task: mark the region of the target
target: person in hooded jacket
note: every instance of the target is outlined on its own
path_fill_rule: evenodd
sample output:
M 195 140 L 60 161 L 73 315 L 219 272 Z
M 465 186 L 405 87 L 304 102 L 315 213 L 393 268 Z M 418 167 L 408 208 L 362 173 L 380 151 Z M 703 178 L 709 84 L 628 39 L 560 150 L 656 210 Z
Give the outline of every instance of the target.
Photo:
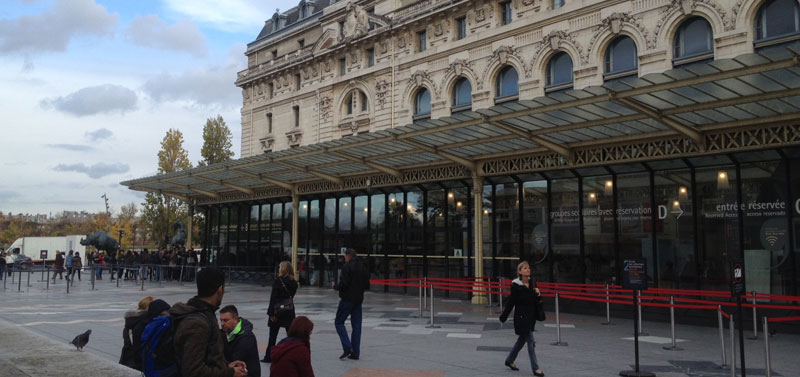
M 298 286 L 291 263 L 287 261 L 284 261 L 279 264 L 279 275 L 273 283 L 270 299 L 267 312 L 268 316 L 268 325 L 270 330 L 268 344 L 264 358 L 260 361 L 267 363 L 271 363 L 271 349 L 275 345 L 280 328 L 284 328 L 288 335 L 289 328 L 295 318 L 294 310 L 288 313 L 281 315 L 275 312 L 275 304 L 286 299 L 293 299 L 296 293 Z
M 313 322 L 304 316 L 298 316 L 293 321 L 288 332 L 288 337 L 282 340 L 271 351 L 272 363 L 270 367 L 270 377 L 314 377 L 313 368 L 311 364 L 310 347 L 310 336 L 313 329 Z
M 528 261 L 522 261 L 517 268 L 519 277 L 512 282 L 509 295 L 505 300 L 504 310 L 498 319 L 503 323 L 506 321 L 512 309 L 514 309 L 514 328 L 518 338 L 505 361 L 505 365 L 515 371 L 519 370 L 514 362 L 519 352 L 526 342 L 532 370 L 535 376 L 541 377 L 545 376 L 539 367 L 535 352 L 535 342 L 533 333 L 537 317 L 538 306 L 541 294 L 531 277 L 531 269 Z
M 142 370 L 141 349 L 141 334 L 148 321 L 146 318 L 148 309 L 150 305 L 155 299 L 151 296 L 146 296 L 140 300 L 136 311 L 130 311 L 126 313 L 124 317 L 125 321 L 123 332 L 123 346 L 118 363 L 140 371 Z
M 222 330 L 222 334 L 226 340 L 224 346 L 224 353 L 226 360 L 240 360 L 246 363 L 248 376 L 253 377 L 260 377 L 261 373 L 256 335 L 253 332 L 253 325 L 249 320 L 239 317 L 238 310 L 234 305 L 229 305 L 224 307 L 220 311 L 220 319 Z

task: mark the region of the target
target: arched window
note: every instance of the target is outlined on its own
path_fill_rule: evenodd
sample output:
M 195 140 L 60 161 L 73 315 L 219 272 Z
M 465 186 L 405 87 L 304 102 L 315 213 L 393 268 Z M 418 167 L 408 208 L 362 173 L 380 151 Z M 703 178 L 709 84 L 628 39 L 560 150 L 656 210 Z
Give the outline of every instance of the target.
M 572 60 L 568 54 L 564 52 L 558 52 L 548 62 L 546 74 L 546 90 L 553 91 L 568 88 L 572 85 L 573 77 L 573 64 Z
M 627 36 L 623 36 L 613 40 L 606 51 L 604 62 L 605 64 L 605 74 L 608 79 L 635 74 L 637 69 L 638 63 L 637 48 L 633 39 Z
M 461 76 L 456 82 L 453 88 L 452 111 L 459 111 L 468 110 L 471 108 L 472 98 L 472 90 L 470 82 L 465 78 Z
M 511 100 L 518 98 L 518 75 L 516 70 L 510 66 L 506 66 L 499 72 L 496 83 L 496 101 Z
M 690 63 L 706 59 L 713 58 L 713 34 L 711 26 L 708 21 L 701 17 L 692 17 L 683 22 L 678 29 L 674 41 L 674 62 L 680 64 Z
M 363 113 L 368 111 L 368 100 L 366 95 L 362 91 L 358 90 L 352 90 L 348 95 L 345 104 L 344 112 L 349 116 L 355 114 Z
M 796 39 L 800 33 L 800 7 L 797 0 L 766 0 L 760 7 L 757 13 L 755 21 L 755 43 L 770 41 L 777 43 L 784 42 L 784 39 Z
M 414 98 L 414 117 L 425 117 L 430 116 L 431 110 L 431 99 L 430 92 L 425 88 L 421 88 L 416 94 Z

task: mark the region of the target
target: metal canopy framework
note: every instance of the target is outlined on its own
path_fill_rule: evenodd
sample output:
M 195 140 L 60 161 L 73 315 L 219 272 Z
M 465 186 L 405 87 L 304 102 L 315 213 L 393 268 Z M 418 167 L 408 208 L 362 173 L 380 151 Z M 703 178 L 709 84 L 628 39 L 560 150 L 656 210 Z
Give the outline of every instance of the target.
M 800 45 L 796 44 L 737 57 L 606 83 L 602 86 L 552 93 L 545 97 L 500 104 L 486 109 L 458 113 L 445 117 L 420 121 L 405 126 L 183 171 L 121 182 L 130 189 L 157 193 L 204 203 L 249 200 L 466 178 L 678 157 L 800 144 Z

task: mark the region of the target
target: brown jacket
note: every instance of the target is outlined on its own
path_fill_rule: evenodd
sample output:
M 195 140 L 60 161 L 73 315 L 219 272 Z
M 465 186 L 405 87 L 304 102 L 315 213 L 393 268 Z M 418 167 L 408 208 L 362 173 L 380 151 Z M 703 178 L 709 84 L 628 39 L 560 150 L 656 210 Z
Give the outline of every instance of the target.
M 218 323 L 215 313 L 218 308 L 213 306 L 195 296 L 186 303 L 177 303 L 170 310 L 170 314 L 174 316 L 183 316 L 193 313 L 203 313 L 208 319 L 198 316 L 188 316 L 178 321 L 174 340 L 176 356 L 181 360 L 181 371 L 183 376 L 204 377 L 234 377 L 234 368 L 229 368 L 224 356 L 224 340 L 220 335 Z M 209 331 L 209 322 L 214 324 L 214 331 Z M 209 339 L 210 335 L 212 343 L 209 347 Z

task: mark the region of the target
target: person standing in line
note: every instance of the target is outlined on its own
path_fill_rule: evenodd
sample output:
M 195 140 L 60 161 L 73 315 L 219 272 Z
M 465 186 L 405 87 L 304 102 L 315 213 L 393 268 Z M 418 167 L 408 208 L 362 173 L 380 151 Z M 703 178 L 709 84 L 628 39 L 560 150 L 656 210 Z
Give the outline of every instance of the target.
M 253 332 L 253 325 L 249 320 L 239 317 L 238 310 L 234 305 L 229 305 L 224 307 L 220 311 L 220 318 L 222 333 L 226 340 L 224 346 L 224 352 L 226 360 L 240 360 L 246 363 L 247 371 L 249 377 L 261 377 L 261 367 L 259 361 L 259 354 L 256 336 Z
M 270 370 L 270 377 L 314 377 L 310 354 L 310 337 L 314 324 L 306 316 L 298 316 L 292 323 L 289 329 L 287 338 L 285 338 L 273 348 L 271 356 L 273 360 Z
M 6 265 L 5 254 L 4 252 L 0 251 L 0 280 L 3 280 L 3 278 L 5 274 Z
M 360 346 L 362 315 L 362 305 L 364 297 L 364 292 L 370 288 L 369 274 L 363 264 L 358 260 L 356 251 L 350 247 L 346 252 L 345 263 L 342 268 L 340 280 L 334 287 L 339 293 L 340 300 L 335 319 L 335 327 L 341 341 L 343 352 L 339 359 L 349 358 L 357 361 L 360 357 Z M 352 331 L 351 337 L 349 339 L 344 323 L 349 315 Z
M 82 261 L 81 259 L 80 252 L 75 252 L 73 259 L 73 269 L 72 274 L 70 277 L 70 281 L 73 281 L 75 273 L 77 272 L 79 282 L 81 279 Z
M 271 363 L 271 349 L 275 345 L 280 328 L 284 328 L 287 333 L 291 324 L 295 317 L 294 309 L 285 313 L 276 313 L 276 304 L 284 303 L 288 300 L 292 300 L 296 293 L 298 286 L 291 263 L 287 261 L 284 261 L 279 264 L 279 271 L 278 276 L 273 283 L 267 312 L 268 316 L 268 325 L 270 330 L 268 344 L 264 358 L 260 361 L 267 363 Z
M 512 309 L 514 309 L 514 328 L 518 338 L 505 361 L 505 365 L 515 371 L 519 370 L 514 362 L 519 352 L 526 343 L 532 370 L 535 376 L 541 377 L 545 376 L 539 367 L 535 352 L 535 342 L 533 333 L 537 317 L 538 306 L 541 294 L 531 277 L 531 269 L 528 261 L 523 261 L 517 266 L 518 278 L 513 280 L 510 289 L 510 295 L 506 297 L 504 305 L 505 309 L 498 319 L 503 323 L 506 321 Z
M 56 250 L 56 256 L 54 264 L 54 268 L 53 281 L 55 282 L 57 275 L 61 279 L 63 279 L 64 262 L 65 264 L 64 258 L 60 251 Z
M 70 250 L 66 258 L 65 259 L 65 263 L 67 275 L 66 279 L 69 281 L 71 278 L 73 267 L 73 257 L 74 251 Z
M 119 363 L 139 371 L 142 371 L 142 354 L 141 335 L 148 321 L 148 309 L 155 299 L 151 296 L 146 296 L 139 301 L 136 311 L 127 311 L 124 316 L 123 343 Z
M 95 269 L 96 279 L 97 280 L 102 280 L 102 275 L 103 269 L 105 266 L 104 254 L 102 252 L 98 251 L 98 252 L 94 254 L 94 258 L 93 261 Z

